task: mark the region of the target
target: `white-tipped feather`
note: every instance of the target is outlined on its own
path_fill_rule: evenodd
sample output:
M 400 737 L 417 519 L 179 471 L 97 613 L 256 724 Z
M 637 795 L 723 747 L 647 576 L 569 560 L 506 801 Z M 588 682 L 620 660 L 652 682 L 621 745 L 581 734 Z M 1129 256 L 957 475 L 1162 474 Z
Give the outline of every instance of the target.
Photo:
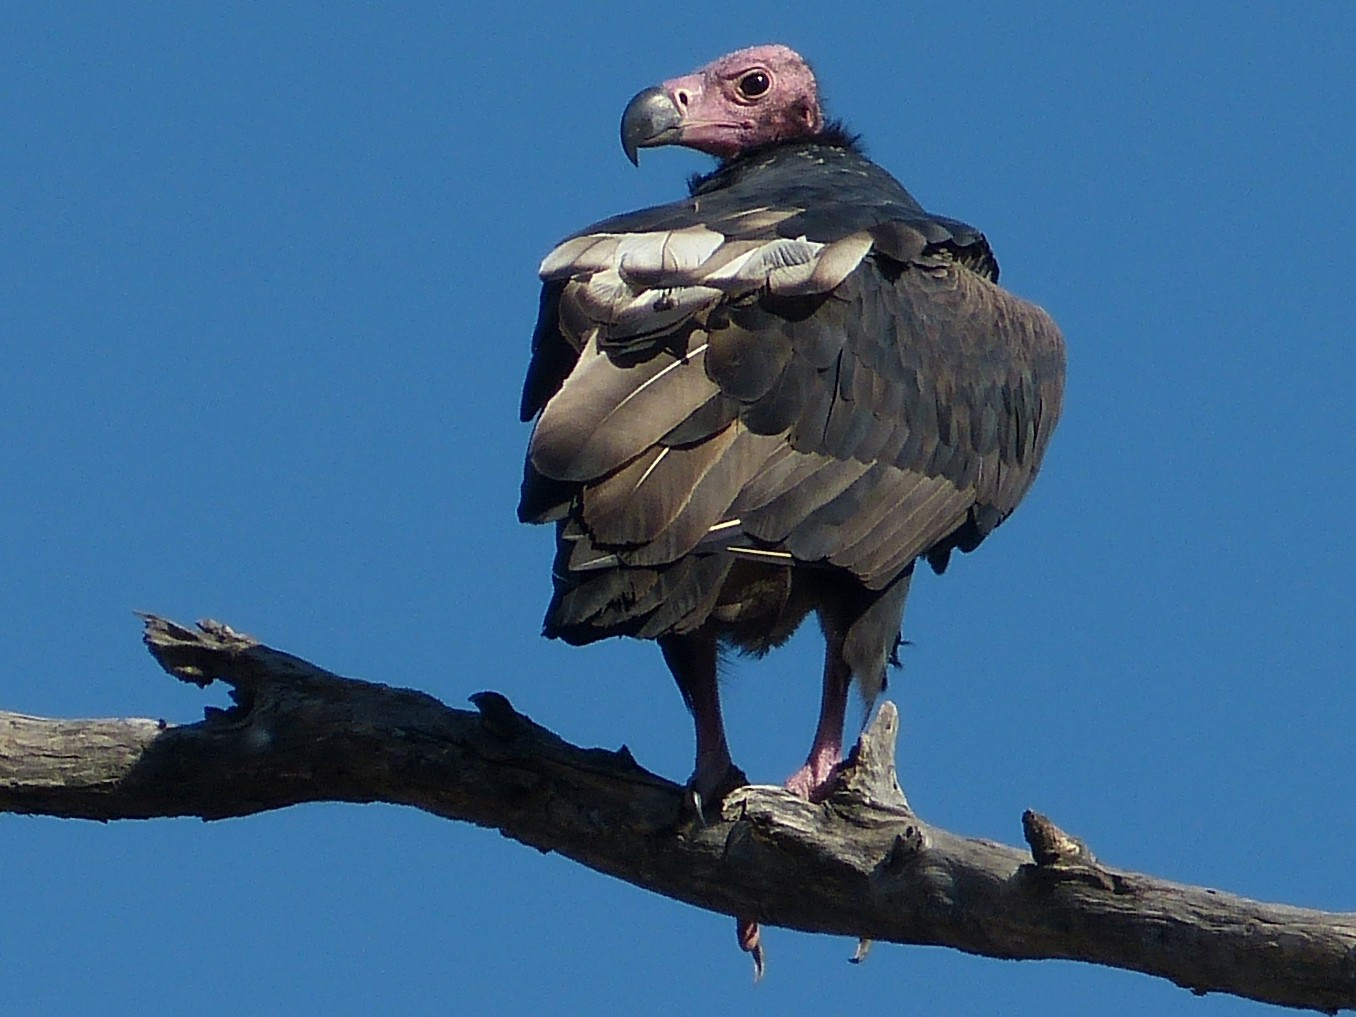
M 704 263 L 724 242 L 724 235 L 702 227 L 695 227 L 683 230 L 636 234 L 628 237 L 619 244 L 616 253 L 616 266 L 621 277 L 634 285 L 649 287 L 670 284 L 675 280 L 689 278 L 693 270 Z
M 570 239 L 559 245 L 548 254 L 539 267 L 538 273 L 543 282 L 600 271 L 615 263 L 615 254 L 620 238 L 628 235 L 606 234 L 592 234 Z
M 798 240 L 779 239 L 765 243 L 706 277 L 708 283 L 728 290 L 751 289 L 770 284 L 779 273 L 808 273 L 817 252 L 823 245 L 802 239 Z
M 871 237 L 863 231 L 828 245 L 801 238 L 764 241 L 726 240 L 722 234 L 702 226 L 683 229 L 632 234 L 594 234 L 570 239 L 551 251 L 538 270 L 543 280 L 574 279 L 576 299 L 589 318 L 607 327 L 610 337 L 617 338 L 660 332 L 712 306 L 724 296 L 764 289 L 784 296 L 828 292 L 845 280 L 871 249 Z M 750 216 L 784 217 L 783 213 L 756 209 Z
M 623 279 L 614 268 L 595 274 L 585 282 L 570 283 L 577 303 L 590 320 L 608 327 L 608 333 L 612 338 L 661 330 L 696 314 L 718 301 L 723 295 L 720 290 L 708 287 L 684 287 L 669 289 L 645 289 L 638 292 Z
M 835 289 L 858 267 L 872 248 L 872 240 L 868 233 L 859 232 L 832 243 L 820 251 L 812 273 L 803 292 L 808 293 L 824 293 Z

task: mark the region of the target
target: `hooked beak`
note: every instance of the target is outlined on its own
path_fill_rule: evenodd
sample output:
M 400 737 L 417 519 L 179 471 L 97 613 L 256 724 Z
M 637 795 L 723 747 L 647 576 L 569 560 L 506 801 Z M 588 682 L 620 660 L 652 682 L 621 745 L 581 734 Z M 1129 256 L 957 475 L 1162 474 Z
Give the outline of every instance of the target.
M 628 104 L 621 120 L 621 139 L 624 152 L 633 165 L 638 165 L 638 152 L 640 148 L 660 146 L 679 142 L 681 137 L 682 114 L 671 98 L 659 88 L 652 87 L 639 92 Z

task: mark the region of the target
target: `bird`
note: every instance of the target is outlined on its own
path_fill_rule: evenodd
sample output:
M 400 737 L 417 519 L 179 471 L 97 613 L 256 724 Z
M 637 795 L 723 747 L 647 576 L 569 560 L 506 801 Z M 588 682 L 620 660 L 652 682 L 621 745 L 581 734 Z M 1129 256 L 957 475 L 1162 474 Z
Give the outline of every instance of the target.
M 927 212 L 900 183 L 866 156 L 860 139 L 823 112 L 816 78 L 805 58 L 782 44 L 746 48 L 633 96 L 621 119 L 621 147 L 636 166 L 642 149 L 679 145 L 715 157 L 716 168 L 691 180 L 686 198 L 600 221 L 563 240 L 540 263 L 541 299 L 521 401 L 521 420 L 532 423 L 518 513 L 522 522 L 555 524 L 557 540 L 544 635 L 578 646 L 618 635 L 655 641 L 694 719 L 696 751 L 687 793 L 697 812 L 748 781 L 731 759 L 720 705 L 719 670 L 728 651 L 761 656 L 784 643 L 810 614 L 817 615 L 826 643 L 819 716 L 806 760 L 783 785 L 804 799 L 823 801 L 840 769 L 847 702 L 854 684 L 870 709 L 898 658 L 905 601 L 917 561 L 943 573 L 955 552 L 972 552 L 1011 514 L 1033 483 L 1061 413 L 1065 375 L 1065 340 L 1047 312 L 998 286 L 998 263 L 984 234 L 964 222 Z

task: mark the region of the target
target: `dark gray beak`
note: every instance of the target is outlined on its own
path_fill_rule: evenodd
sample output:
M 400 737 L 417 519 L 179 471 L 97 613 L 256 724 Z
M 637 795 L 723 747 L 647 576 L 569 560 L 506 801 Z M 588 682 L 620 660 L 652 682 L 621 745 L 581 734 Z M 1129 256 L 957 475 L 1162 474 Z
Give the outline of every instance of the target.
M 652 87 L 638 93 L 628 104 L 621 120 L 621 138 L 623 150 L 631 162 L 638 167 L 638 149 L 646 147 L 653 147 L 674 143 L 679 140 L 682 114 L 668 95 L 658 88 Z

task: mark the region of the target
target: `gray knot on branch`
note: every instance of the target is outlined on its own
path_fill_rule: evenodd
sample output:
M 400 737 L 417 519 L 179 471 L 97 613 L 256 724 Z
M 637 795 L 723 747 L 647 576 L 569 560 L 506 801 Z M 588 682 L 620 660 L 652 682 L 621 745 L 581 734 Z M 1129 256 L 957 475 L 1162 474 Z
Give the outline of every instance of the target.
M 896 768 L 896 748 L 900 714 L 894 703 L 885 700 L 879 706 L 873 719 L 863 732 L 840 768 L 830 798 L 846 795 L 848 803 L 861 802 L 911 815 L 912 810 L 898 780 Z
M 234 631 L 229 625 L 209 619 L 198 621 L 196 631 L 154 614 L 139 613 L 144 625 L 143 641 L 152 655 L 169 674 L 189 683 L 205 688 L 218 678 L 235 684 L 238 668 L 232 664 L 238 656 L 258 644 L 257 640 Z
M 1022 815 L 1024 837 L 1031 849 L 1034 861 L 1039 866 L 1048 866 L 1064 864 L 1096 865 L 1096 860 L 1091 851 L 1084 842 L 1068 835 L 1044 815 L 1028 809 Z

